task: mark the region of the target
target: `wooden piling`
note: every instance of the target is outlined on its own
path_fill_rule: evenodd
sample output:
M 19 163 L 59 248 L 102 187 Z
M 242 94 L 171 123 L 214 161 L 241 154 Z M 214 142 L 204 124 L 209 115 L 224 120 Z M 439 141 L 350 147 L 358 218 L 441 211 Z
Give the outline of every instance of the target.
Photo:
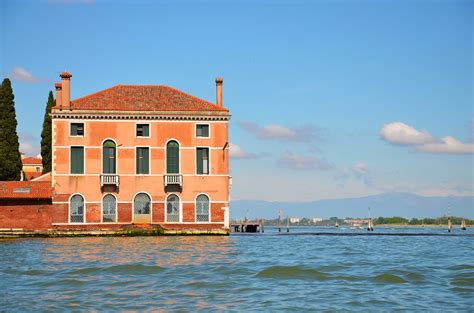
M 287 214 L 287 232 L 289 232 L 289 218 Z
M 265 219 L 262 218 L 262 233 L 264 233 L 264 227 Z
M 278 211 L 278 231 L 281 232 L 281 215 L 282 211 L 280 208 Z

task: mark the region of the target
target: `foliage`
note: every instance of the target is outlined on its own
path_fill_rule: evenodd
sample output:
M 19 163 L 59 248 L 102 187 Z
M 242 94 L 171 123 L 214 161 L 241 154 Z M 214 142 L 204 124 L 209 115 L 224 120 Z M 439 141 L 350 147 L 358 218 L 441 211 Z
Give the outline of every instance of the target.
M 5 181 L 16 181 L 20 180 L 22 167 L 21 155 L 19 151 L 19 140 L 16 128 L 17 126 L 16 114 L 14 104 L 14 96 L 10 80 L 8 78 L 4 79 L 0 88 L 0 180 Z
M 43 169 L 42 174 L 46 173 L 51 172 L 52 164 L 52 125 L 51 118 L 50 114 L 52 106 L 54 106 L 55 102 L 52 91 L 50 91 L 48 99 L 45 110 L 43 125 L 41 136 L 41 152 Z

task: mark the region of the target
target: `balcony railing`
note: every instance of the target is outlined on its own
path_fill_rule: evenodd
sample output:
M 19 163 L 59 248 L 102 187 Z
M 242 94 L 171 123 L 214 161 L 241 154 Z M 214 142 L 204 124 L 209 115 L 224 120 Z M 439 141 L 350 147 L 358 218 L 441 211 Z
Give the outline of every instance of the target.
M 101 187 L 103 187 L 105 185 L 114 185 L 118 187 L 119 185 L 119 176 L 116 174 L 102 174 L 101 177 Z
M 177 185 L 182 186 L 182 175 L 180 174 L 165 174 L 164 177 L 164 182 L 165 186 L 172 185 Z

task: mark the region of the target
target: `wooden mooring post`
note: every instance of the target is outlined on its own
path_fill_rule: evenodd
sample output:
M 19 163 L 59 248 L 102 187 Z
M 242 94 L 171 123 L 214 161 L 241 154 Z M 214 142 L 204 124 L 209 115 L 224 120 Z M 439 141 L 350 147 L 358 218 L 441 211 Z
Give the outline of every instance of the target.
M 278 231 L 281 232 L 281 215 L 282 211 L 280 208 L 278 211 Z

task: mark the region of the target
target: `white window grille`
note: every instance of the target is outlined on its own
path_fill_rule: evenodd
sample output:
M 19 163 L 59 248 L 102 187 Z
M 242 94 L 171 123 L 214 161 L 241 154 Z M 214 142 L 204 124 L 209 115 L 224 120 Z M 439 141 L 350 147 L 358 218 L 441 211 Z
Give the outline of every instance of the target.
M 73 223 L 83 223 L 84 221 L 84 198 L 80 195 L 74 195 L 70 200 L 70 222 Z
M 169 222 L 179 222 L 180 220 L 180 204 L 179 199 L 176 195 L 172 194 L 167 197 L 166 206 L 166 221 Z
M 210 212 L 209 198 L 205 195 L 199 195 L 196 200 L 196 221 L 199 222 L 209 222 L 209 210 Z
M 102 210 L 103 210 L 102 219 L 103 222 L 116 222 L 116 198 L 112 195 L 108 194 L 110 195 L 106 195 L 103 199 Z

